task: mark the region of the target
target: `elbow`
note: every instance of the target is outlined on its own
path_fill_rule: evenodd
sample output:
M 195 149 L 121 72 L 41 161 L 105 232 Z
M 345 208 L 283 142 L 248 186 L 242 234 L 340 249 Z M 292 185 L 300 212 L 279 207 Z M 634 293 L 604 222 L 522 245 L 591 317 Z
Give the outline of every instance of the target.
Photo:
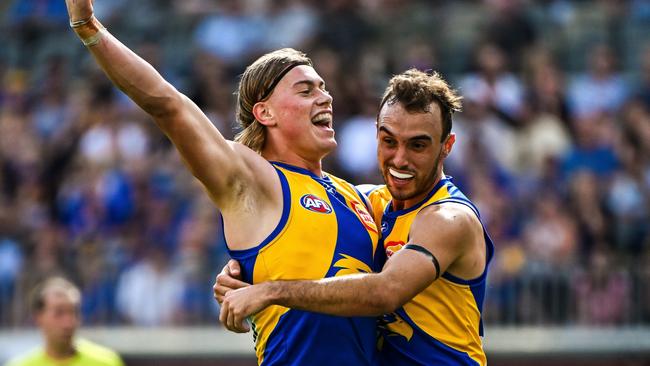
M 386 287 L 379 289 L 372 298 L 372 308 L 376 310 L 376 314 L 372 315 L 381 315 L 393 312 L 405 303 L 405 301 L 402 301 L 399 295 L 399 291 L 391 286 L 386 286 Z
M 168 83 L 156 93 L 154 93 L 143 103 L 142 108 L 155 119 L 163 121 L 173 119 L 184 109 L 186 97 L 170 85 Z

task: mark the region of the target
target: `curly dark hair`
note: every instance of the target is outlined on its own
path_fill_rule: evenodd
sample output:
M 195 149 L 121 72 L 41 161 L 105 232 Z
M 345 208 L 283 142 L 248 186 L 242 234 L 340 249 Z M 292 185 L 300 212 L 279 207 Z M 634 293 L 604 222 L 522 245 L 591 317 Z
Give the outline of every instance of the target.
M 437 72 L 427 73 L 414 69 L 410 69 L 402 73 L 394 76 L 390 80 L 382 99 L 379 110 L 386 104 L 400 103 L 409 113 L 420 113 L 429 112 L 431 103 L 436 102 L 440 108 L 442 115 L 442 135 L 441 142 L 445 140 L 450 133 L 452 128 L 452 117 L 453 113 L 461 110 L 462 103 L 462 99 Z

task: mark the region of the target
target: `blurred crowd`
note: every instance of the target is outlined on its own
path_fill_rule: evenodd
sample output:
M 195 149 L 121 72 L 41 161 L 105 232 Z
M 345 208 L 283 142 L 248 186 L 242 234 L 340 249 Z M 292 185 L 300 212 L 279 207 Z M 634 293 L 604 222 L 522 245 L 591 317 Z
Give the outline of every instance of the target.
M 457 141 L 444 169 L 478 206 L 497 249 L 490 276 L 484 314 L 488 324 L 574 324 L 607 325 L 650 323 L 650 0 L 569 1 L 541 0 L 428 1 L 424 0 L 137 0 L 96 0 L 96 15 L 110 31 L 153 65 L 170 82 L 196 102 L 226 137 L 235 135 L 233 91 L 245 66 L 264 52 L 287 46 L 307 51 L 334 98 L 335 127 L 340 148 L 326 160 L 326 169 L 357 184 L 382 182 L 376 166 L 374 122 L 381 94 L 390 76 L 411 67 L 440 71 L 464 97 L 464 109 L 453 120 Z M 108 82 L 68 26 L 64 0 L 11 0 L 0 5 L 0 313 L 0 328 L 29 325 L 25 295 L 36 282 L 51 274 L 63 274 L 82 286 L 85 324 L 184 325 L 217 324 L 218 306 L 212 298 L 212 281 L 227 259 L 219 215 L 199 184 L 184 167 L 173 147 L 146 115 Z

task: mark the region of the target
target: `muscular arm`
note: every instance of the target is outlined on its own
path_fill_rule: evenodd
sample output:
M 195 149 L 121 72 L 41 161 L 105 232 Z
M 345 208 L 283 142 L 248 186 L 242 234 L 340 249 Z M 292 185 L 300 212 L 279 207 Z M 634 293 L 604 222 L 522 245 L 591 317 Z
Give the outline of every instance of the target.
M 242 192 L 244 187 L 251 187 L 252 183 L 257 183 L 252 172 L 253 168 L 272 169 L 261 157 L 241 145 L 227 141 L 199 108 L 190 100 L 171 85 L 150 65 L 109 33 L 105 33 L 98 44 L 88 48 L 98 64 L 113 83 L 153 118 L 156 123 L 175 145 L 189 169 L 204 185 L 215 202 L 223 209 L 238 200 L 237 194 Z M 93 13 L 90 0 L 65 0 L 72 21 L 89 18 Z
M 388 260 L 381 273 L 357 274 L 311 281 L 286 281 L 268 282 L 231 291 L 226 295 L 222 308 L 221 321 L 231 330 L 244 331 L 241 325 L 242 318 L 259 311 L 270 305 L 279 305 L 297 309 L 318 312 L 341 316 L 375 316 L 393 311 L 407 302 L 431 284 L 439 275 L 431 258 L 420 251 L 402 249 Z M 465 210 L 454 207 L 459 205 L 452 204 L 448 207 L 434 206 L 426 208 L 419 213 L 411 226 L 409 244 L 415 244 L 424 247 L 436 257 L 442 273 L 455 266 L 457 261 L 462 258 L 468 246 L 482 230 L 477 230 L 478 221 Z M 475 274 L 470 270 L 469 277 Z
M 381 273 L 356 274 L 313 281 L 299 281 L 271 282 L 261 285 L 266 286 L 270 304 L 280 305 L 297 309 L 324 313 L 342 316 L 373 316 L 391 312 L 406 302 L 429 285 L 436 276 L 435 267 L 420 254 L 409 251 L 403 251 L 389 260 Z M 405 278 L 411 279 L 410 283 L 406 284 Z

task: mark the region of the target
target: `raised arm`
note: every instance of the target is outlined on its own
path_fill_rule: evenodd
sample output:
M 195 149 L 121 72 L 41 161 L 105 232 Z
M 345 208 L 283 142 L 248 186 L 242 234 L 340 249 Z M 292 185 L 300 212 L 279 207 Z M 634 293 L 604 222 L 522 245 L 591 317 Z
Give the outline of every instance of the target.
M 244 191 L 267 190 L 272 183 L 266 182 L 263 177 L 273 177 L 273 174 L 254 175 L 252 171 L 272 172 L 272 167 L 261 157 L 244 146 L 226 140 L 198 107 L 170 84 L 150 65 L 106 31 L 94 17 L 91 0 L 66 0 L 71 25 L 87 47 L 99 65 L 114 84 L 151 116 L 162 131 L 169 137 L 180 153 L 185 163 L 191 171 L 205 186 L 213 200 L 223 210 L 240 201 L 240 196 Z
M 477 240 L 482 242 L 482 229 L 478 220 L 469 210 L 456 204 L 448 204 L 439 206 L 430 206 L 419 213 L 411 226 L 409 244 L 421 247 L 426 251 L 402 249 L 389 258 L 381 273 L 356 274 L 311 281 L 286 281 L 268 282 L 231 291 L 226 294 L 222 307 L 220 320 L 228 329 L 239 332 L 244 332 L 248 329 L 241 324 L 244 318 L 271 305 L 279 305 L 297 309 L 341 316 L 373 316 L 391 312 L 404 304 L 421 292 L 447 270 L 454 269 L 454 274 L 469 278 L 477 277 L 482 270 L 484 262 L 476 260 L 468 260 Z M 434 262 L 433 255 L 438 266 Z

